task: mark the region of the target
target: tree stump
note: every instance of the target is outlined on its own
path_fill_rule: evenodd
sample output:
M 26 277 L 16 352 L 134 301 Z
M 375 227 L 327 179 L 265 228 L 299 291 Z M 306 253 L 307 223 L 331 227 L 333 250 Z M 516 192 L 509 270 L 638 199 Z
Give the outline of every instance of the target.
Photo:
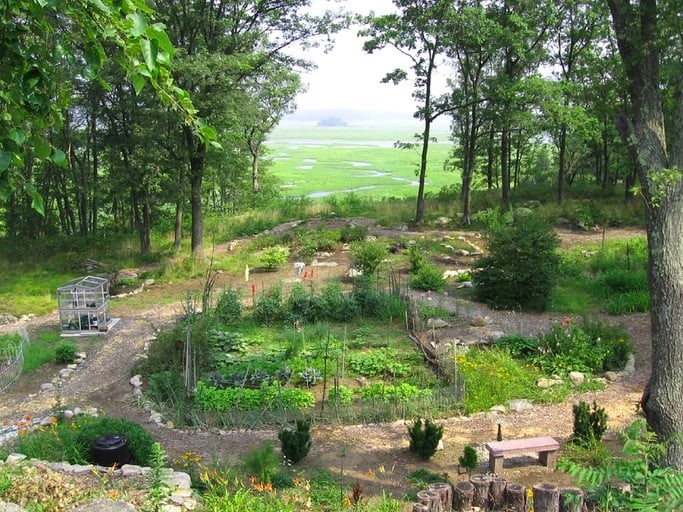
M 559 512 L 559 486 L 548 483 L 541 484 L 533 485 L 533 506 L 534 512 Z
M 453 489 L 451 485 L 447 483 L 443 482 L 429 484 L 428 490 L 436 492 L 439 494 L 443 512 L 451 512 L 453 504 Z
M 414 503 L 412 507 L 412 512 L 430 512 L 428 506 L 421 503 Z
M 503 478 L 493 478 L 490 485 L 490 508 L 495 511 L 504 509 L 505 499 L 505 491 L 507 484 L 507 480 Z
M 474 485 L 468 481 L 459 481 L 454 484 L 454 496 L 453 503 L 455 512 L 468 512 L 472 509 L 474 493 Z
M 584 491 L 579 488 L 570 487 L 560 488 L 560 493 L 559 502 L 560 512 L 582 512 L 585 506 Z
M 477 475 L 471 478 L 471 482 L 474 486 L 474 491 L 473 506 L 478 507 L 484 510 L 489 509 L 489 500 L 490 488 L 492 480 L 491 476 L 481 475 Z
M 506 509 L 512 512 L 526 512 L 526 494 L 527 490 L 525 486 L 518 484 L 509 483 L 505 490 L 505 501 Z
M 439 493 L 435 491 L 429 490 L 422 490 L 417 493 L 417 497 L 418 501 L 422 504 L 427 505 L 429 512 L 444 512 L 441 501 L 441 497 Z

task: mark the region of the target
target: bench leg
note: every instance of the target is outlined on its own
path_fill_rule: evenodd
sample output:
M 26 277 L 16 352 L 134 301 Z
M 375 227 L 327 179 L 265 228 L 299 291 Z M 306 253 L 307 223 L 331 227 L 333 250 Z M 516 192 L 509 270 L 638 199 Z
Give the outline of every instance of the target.
M 555 469 L 556 464 L 557 460 L 557 451 L 548 451 L 546 452 L 540 452 L 539 457 L 541 463 L 550 468 Z
M 494 456 L 491 452 L 489 455 L 489 472 L 496 474 L 500 474 L 502 473 L 504 457 L 502 455 L 498 456 Z

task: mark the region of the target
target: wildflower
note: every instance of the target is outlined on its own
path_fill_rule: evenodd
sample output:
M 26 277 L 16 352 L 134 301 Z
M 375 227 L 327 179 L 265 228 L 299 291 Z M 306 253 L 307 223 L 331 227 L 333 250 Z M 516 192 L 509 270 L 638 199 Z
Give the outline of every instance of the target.
M 294 485 L 298 486 L 299 485 L 302 483 L 302 479 L 300 477 L 296 477 L 292 480 L 294 484 Z
M 375 475 L 374 471 L 372 469 L 368 469 L 366 472 L 366 476 L 371 478 L 372 477 L 376 476 Z

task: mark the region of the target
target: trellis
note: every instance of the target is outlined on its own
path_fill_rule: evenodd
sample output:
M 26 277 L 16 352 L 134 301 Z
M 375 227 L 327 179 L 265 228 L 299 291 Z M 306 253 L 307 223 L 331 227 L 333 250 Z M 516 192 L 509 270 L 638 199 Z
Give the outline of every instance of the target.
M 24 354 L 23 350 L 24 346 L 29 340 L 27 331 L 23 326 L 13 325 L 0 327 L 0 336 L 18 334 L 18 341 L 3 344 L 0 353 L 0 392 L 3 392 L 10 387 L 15 380 L 21 375 L 24 358 Z

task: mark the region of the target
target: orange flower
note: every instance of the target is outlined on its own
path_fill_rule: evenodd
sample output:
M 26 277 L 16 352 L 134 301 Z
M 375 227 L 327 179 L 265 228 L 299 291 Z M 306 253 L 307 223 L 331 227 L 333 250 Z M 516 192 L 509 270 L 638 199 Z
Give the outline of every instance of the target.
M 249 477 L 248 478 L 249 482 L 253 485 L 256 481 L 257 480 L 255 476 L 251 476 Z
M 374 477 L 375 475 L 374 471 L 372 469 L 368 469 L 366 472 L 366 476 L 369 477 Z
M 302 481 L 300 477 L 296 477 L 294 478 L 293 479 L 293 483 L 296 485 L 300 485 Z
M 267 484 L 263 485 L 263 490 L 267 492 L 273 492 L 273 487 L 271 483 L 265 483 Z
M 9 420 L 5 419 L 3 419 L 2 423 L 4 426 L 9 425 L 10 421 L 9 423 Z

